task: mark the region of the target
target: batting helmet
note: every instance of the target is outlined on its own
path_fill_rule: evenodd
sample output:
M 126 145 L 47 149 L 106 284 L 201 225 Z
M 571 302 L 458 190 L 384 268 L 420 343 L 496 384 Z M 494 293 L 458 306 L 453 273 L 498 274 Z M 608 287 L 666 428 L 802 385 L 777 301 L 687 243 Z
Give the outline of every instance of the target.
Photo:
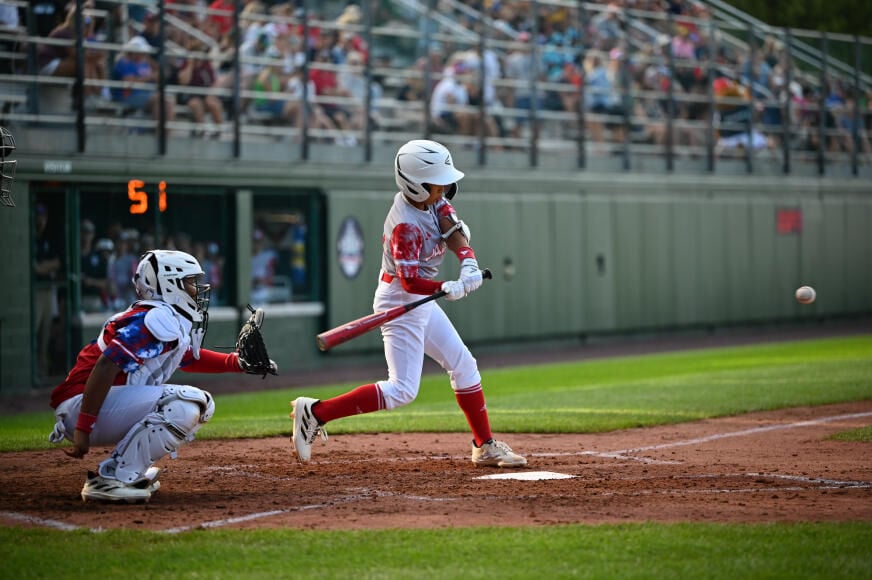
M 12 187 L 14 180 L 17 161 L 9 158 L 16 148 L 13 137 L 9 131 L 4 127 L 0 126 L 0 203 L 7 206 L 14 207 L 15 203 L 12 197 Z
M 422 202 L 428 199 L 430 194 L 424 184 L 443 185 L 452 185 L 445 197 L 450 200 L 458 191 L 457 182 L 464 177 L 464 173 L 454 167 L 450 153 L 446 147 L 434 141 L 428 140 L 412 140 L 403 145 L 398 151 L 395 161 L 395 174 L 396 182 L 402 193 L 416 202 Z

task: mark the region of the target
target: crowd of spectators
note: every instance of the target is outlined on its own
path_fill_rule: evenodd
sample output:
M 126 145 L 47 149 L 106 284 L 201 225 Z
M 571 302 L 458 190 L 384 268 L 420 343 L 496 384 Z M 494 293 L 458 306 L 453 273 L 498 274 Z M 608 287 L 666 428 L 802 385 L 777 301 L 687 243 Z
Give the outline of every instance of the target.
M 111 223 L 99 233 L 93 220 L 83 217 L 79 226 L 81 308 L 84 313 L 114 312 L 125 308 L 137 299 L 131 282 L 141 255 L 149 249 L 158 248 L 184 251 L 196 257 L 202 266 L 206 275 L 206 282 L 212 286 L 211 305 L 220 305 L 226 300 L 223 282 L 225 261 L 217 241 L 195 240 L 186 232 L 177 232 L 164 235 L 158 241 L 152 232 L 142 232 L 136 228 L 123 226 L 117 221 Z
M 666 117 L 675 118 L 675 144 L 692 148 L 703 144 L 709 117 L 717 124 L 721 152 L 746 147 L 776 149 L 781 143 L 787 101 L 791 101 L 792 148 L 818 150 L 816 124 L 822 120 L 831 132 L 824 147 L 831 151 L 851 151 L 854 108 L 860 107 L 862 152 L 872 154 L 867 135 L 872 123 L 872 91 L 855 94 L 851 84 L 832 75 L 824 87 L 797 74 L 786 83 L 787 53 L 781 39 L 763 35 L 754 49 L 726 41 L 723 29 L 709 27 L 712 16 L 706 4 L 692 0 L 613 0 L 583 14 L 563 4 L 534 3 L 517 0 L 437 2 L 436 12 L 468 30 L 481 30 L 477 14 L 488 18 L 489 47 L 482 53 L 475 43 L 439 40 L 422 47 L 404 72 L 389 80 L 381 72 L 367 80 L 362 71 L 367 63 L 403 69 L 409 54 L 374 55 L 361 33 L 362 12 L 356 3 L 347 3 L 338 16 L 324 21 L 320 6 L 310 7 L 308 33 L 305 38 L 300 1 L 245 0 L 241 13 L 241 87 L 250 97 L 243 99 L 243 110 L 267 122 L 300 128 L 304 87 L 309 95 L 309 127 L 350 146 L 369 121 L 374 128 L 381 127 L 378 100 L 385 95 L 407 103 L 420 103 L 429 96 L 433 132 L 509 138 L 523 136 L 531 110 L 575 113 L 582 106 L 587 118 L 586 134 L 592 142 L 632 142 L 662 145 L 666 140 Z M 200 133 L 218 136 L 217 129 L 233 114 L 228 96 L 233 80 L 232 1 L 167 0 L 167 13 L 189 27 L 166 27 L 166 41 L 183 52 L 171 52 L 167 81 L 182 90 L 173 92 L 165 110 L 172 121 L 178 106 L 187 110 Z M 149 50 L 159 43 L 157 15 L 144 6 L 85 0 L 86 9 L 101 8 L 114 17 L 84 19 L 87 37 L 126 43 L 110 63 L 105 53 L 85 52 L 85 79 L 154 81 L 157 69 Z M 143 88 L 105 89 L 89 83 L 85 101 L 105 98 L 154 115 L 157 93 Z M 36 4 L 53 6 L 53 25 L 41 10 L 40 35 L 71 39 L 75 2 L 42 0 Z M 75 48 L 40 44 L 39 73 L 69 76 L 75 68 Z M 386 8 L 391 2 L 376 2 L 375 23 L 420 27 L 420 13 Z M 706 96 L 713 90 L 717 105 L 710 111 Z M 424 86 L 423 69 L 430 67 L 431 86 Z M 127 21 L 124 31 L 109 24 Z M 483 100 L 487 114 L 480 115 L 477 107 Z M 302 79 L 303 64 L 308 63 L 308 79 Z M 197 94 L 184 92 L 184 86 L 200 89 Z M 823 116 L 817 111 L 819 102 L 826 103 Z M 713 83 L 706 69 L 714 63 Z M 374 106 L 364 110 L 368 93 Z M 433 29 L 444 37 L 452 31 Z M 572 122 L 557 125 L 572 129 Z

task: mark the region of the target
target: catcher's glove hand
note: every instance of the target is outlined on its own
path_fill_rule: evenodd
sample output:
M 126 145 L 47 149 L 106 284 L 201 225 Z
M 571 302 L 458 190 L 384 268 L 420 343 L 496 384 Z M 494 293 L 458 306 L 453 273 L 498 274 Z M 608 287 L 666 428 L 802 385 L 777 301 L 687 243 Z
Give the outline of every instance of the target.
M 262 375 L 263 379 L 268 374 L 277 375 L 278 365 L 269 358 L 267 350 L 260 331 L 264 317 L 264 311 L 260 308 L 255 309 L 248 305 L 251 315 L 242 327 L 237 338 L 236 347 L 240 367 L 245 373 Z

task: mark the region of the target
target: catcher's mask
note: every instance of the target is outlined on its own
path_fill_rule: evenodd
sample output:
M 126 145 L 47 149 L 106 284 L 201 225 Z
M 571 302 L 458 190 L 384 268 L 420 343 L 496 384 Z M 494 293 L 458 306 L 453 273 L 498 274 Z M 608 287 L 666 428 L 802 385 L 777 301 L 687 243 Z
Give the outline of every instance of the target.
M 165 250 L 151 250 L 142 257 L 133 278 L 134 287 L 139 298 L 145 300 L 162 300 L 170 305 L 180 314 L 192 323 L 192 345 L 195 358 L 199 358 L 199 350 L 208 326 L 208 309 L 212 287 L 205 282 L 205 273 L 196 258 L 186 252 Z
M 9 158 L 16 148 L 13 136 L 5 127 L 0 127 L 0 203 L 7 206 L 14 207 L 15 203 L 12 197 L 12 186 L 14 181 L 17 161 Z

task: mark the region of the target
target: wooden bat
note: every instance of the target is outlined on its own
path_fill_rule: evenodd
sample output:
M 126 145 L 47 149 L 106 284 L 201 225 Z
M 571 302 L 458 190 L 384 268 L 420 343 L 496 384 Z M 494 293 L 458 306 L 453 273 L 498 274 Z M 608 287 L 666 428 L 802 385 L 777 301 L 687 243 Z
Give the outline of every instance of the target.
M 319 334 L 316 336 L 318 346 L 321 351 L 326 351 L 333 347 L 346 342 L 364 334 L 426 303 L 445 296 L 446 292 L 440 291 L 418 300 L 383 311 L 374 313 L 346 323 Z M 482 269 L 482 275 L 483 279 L 491 279 L 492 275 L 489 269 Z

